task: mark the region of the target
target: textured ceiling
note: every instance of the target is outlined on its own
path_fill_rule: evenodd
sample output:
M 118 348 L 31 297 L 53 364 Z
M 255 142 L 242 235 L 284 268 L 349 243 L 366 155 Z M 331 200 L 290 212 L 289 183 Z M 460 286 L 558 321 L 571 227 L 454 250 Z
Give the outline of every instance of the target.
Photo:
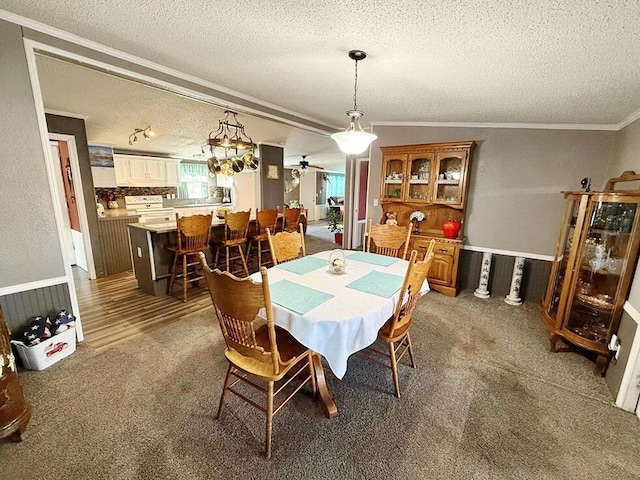
M 0 8 L 176 69 L 339 126 L 346 121 L 343 113 L 351 104 L 354 65 L 345 53 L 352 48 L 364 49 L 370 56 L 360 64 L 359 104 L 369 121 L 499 122 L 616 124 L 640 108 L 640 3 L 636 0 L 468 0 L 464 1 L 370 0 L 266 0 L 223 2 L 215 0 L 136 1 L 120 0 L 88 2 L 81 0 L 0 0 Z
M 224 110 L 215 106 L 73 64 L 44 56 L 37 55 L 37 67 L 45 109 L 71 113 L 85 117 L 88 139 L 91 144 L 110 146 L 121 149 L 173 155 L 200 160 L 209 157 L 201 155 L 202 147 L 210 132 L 218 128 L 218 119 L 223 118 Z M 344 171 L 345 156 L 339 152 L 334 142 L 326 136 L 301 130 L 279 123 L 239 113 L 238 119 L 255 142 L 282 145 L 285 151 L 285 164 L 298 163 L 302 155 L 308 155 L 308 160 L 332 170 Z M 155 134 L 151 141 L 144 141 L 141 135 L 133 146 L 128 145 L 129 137 L 135 128 L 144 129 L 149 124 Z M 223 155 L 224 151 L 217 151 L 216 155 Z

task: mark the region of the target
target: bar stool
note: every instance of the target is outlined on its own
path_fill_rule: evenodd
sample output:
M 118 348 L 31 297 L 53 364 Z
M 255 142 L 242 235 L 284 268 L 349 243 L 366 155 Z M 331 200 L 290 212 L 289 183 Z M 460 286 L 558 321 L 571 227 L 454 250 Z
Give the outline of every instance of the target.
M 252 244 L 257 243 L 257 248 L 258 270 L 264 265 L 271 263 L 272 265 L 274 263 L 271 259 L 262 262 L 263 253 L 270 252 L 266 230 L 268 228 L 275 232 L 278 218 L 278 209 L 267 209 L 256 212 L 256 226 L 254 235 L 249 235 L 248 244 L 246 255 L 248 261 L 251 259 L 250 255 Z M 265 245 L 263 249 L 263 241 Z
M 297 231 L 300 221 L 301 208 L 289 208 L 285 206 L 283 217 L 282 231 Z
M 174 284 L 176 279 L 182 278 L 182 301 L 187 302 L 187 288 L 189 283 L 198 282 L 204 278 L 203 273 L 198 271 L 200 263 L 198 253 L 209 249 L 209 244 L 212 218 L 212 214 L 207 215 L 179 216 L 176 212 L 177 236 L 177 245 L 173 245 L 167 246 L 167 249 L 174 252 L 174 258 L 170 272 L 170 277 L 167 290 L 167 295 L 173 295 Z M 182 273 L 176 272 L 179 260 L 182 260 Z
M 224 234 L 222 239 L 212 239 L 211 246 L 215 245 L 216 249 L 214 264 L 214 269 L 218 267 L 218 263 L 220 259 L 220 249 L 224 247 L 224 252 L 226 267 L 225 271 L 235 274 L 241 272 L 241 270 L 231 270 L 230 268 L 235 260 L 241 260 L 242 266 L 246 277 L 249 273 L 243 249 L 244 245 L 247 240 L 247 234 L 251 209 L 247 211 L 237 212 L 233 213 L 226 211 L 225 216 Z M 237 254 L 232 256 L 230 250 L 237 247 Z

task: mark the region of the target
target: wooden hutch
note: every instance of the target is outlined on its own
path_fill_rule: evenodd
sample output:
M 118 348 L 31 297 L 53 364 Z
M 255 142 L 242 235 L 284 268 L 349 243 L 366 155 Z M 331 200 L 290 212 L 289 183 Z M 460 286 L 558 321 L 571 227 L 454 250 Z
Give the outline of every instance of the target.
M 383 211 L 381 223 L 386 221 L 387 213 L 394 212 L 399 225 L 409 225 L 412 212 L 418 211 L 423 212 L 426 218 L 419 222 L 414 221 L 414 227 L 410 248 L 425 252 L 431 239 L 436 239 L 435 255 L 428 277 L 431 288 L 449 296 L 455 296 L 458 291 L 458 273 L 460 249 L 464 239 L 464 230 L 465 207 L 470 163 L 475 143 L 471 141 L 461 142 L 438 143 L 381 147 L 382 155 L 381 191 L 380 200 Z M 443 221 L 454 219 L 461 222 L 462 226 L 457 238 L 445 238 L 442 228 Z

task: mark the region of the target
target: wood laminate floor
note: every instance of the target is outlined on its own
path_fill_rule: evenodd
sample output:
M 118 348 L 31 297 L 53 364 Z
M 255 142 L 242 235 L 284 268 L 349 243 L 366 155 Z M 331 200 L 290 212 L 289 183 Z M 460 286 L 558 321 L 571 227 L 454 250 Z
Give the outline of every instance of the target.
M 178 321 L 184 316 L 205 308 L 211 309 L 211 315 L 214 315 L 210 297 L 206 288 L 189 287 L 188 300 L 185 304 L 177 298 L 168 296 L 156 297 L 144 293 L 138 289 L 136 280 L 132 272 L 125 272 L 94 280 L 89 280 L 87 273 L 75 266 L 73 271 L 85 340 L 92 348 L 100 349 L 113 345 L 133 337 L 139 336 L 159 326 Z M 332 242 L 333 234 L 328 231 L 324 221 L 309 222 L 307 234 L 305 238 L 307 255 L 338 247 Z M 250 271 L 257 271 L 256 267 Z
M 132 272 L 125 272 L 94 280 L 89 280 L 86 272 L 74 267 L 74 277 L 85 340 L 92 347 L 100 349 L 142 334 L 158 326 L 178 321 L 183 316 L 202 309 L 211 307 L 211 301 L 208 291 L 203 288 L 190 288 L 188 302 L 184 303 L 175 297 L 156 297 L 148 295 L 138 289 L 136 280 Z

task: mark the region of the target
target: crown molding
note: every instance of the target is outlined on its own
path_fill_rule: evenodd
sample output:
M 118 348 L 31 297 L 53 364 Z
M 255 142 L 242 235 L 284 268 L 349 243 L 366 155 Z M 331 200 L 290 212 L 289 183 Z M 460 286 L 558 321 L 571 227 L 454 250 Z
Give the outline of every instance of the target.
M 340 128 L 339 127 L 306 115 L 237 91 L 183 72 L 142 58 L 85 38 L 22 16 L 0 9 L 0 19 L 10 22 L 35 31 L 127 62 L 177 78 L 181 80 L 232 96 L 244 101 L 252 103 L 284 115 L 288 115 L 320 125 L 332 131 Z M 290 120 L 242 105 L 228 105 L 232 108 L 241 108 L 247 113 L 252 113 L 281 122 L 290 124 L 298 123 L 294 126 L 322 134 L 327 134 L 327 132 L 303 123 Z M 46 51 L 53 52 L 64 57 L 77 59 L 81 58 L 91 65 L 96 65 L 101 62 L 95 62 L 88 58 L 73 54 L 69 52 L 36 42 L 31 42 Z M 122 69 L 112 69 L 117 72 Z M 23 35 L 25 41 L 29 39 Z M 100 65 L 105 69 L 105 64 Z M 138 79 L 138 74 L 133 76 Z M 212 94 L 208 96 L 215 98 Z
M 640 119 L 640 109 L 639 109 L 625 118 L 618 125 L 617 123 L 618 129 L 619 130 L 620 130 L 624 128 L 639 119 Z
M 606 131 L 615 131 L 619 130 L 619 124 L 571 124 L 537 123 L 505 123 L 483 122 L 413 122 L 391 121 L 373 121 L 369 123 L 373 126 L 415 127 L 437 127 L 460 128 L 476 128 L 531 129 L 560 130 L 583 130 Z

